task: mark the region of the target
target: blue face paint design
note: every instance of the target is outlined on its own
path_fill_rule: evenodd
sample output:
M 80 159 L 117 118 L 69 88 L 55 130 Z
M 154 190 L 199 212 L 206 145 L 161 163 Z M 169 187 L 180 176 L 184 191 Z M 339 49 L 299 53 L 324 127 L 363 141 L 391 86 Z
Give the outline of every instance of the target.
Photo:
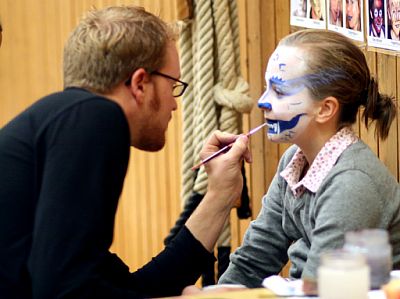
M 268 126 L 269 127 L 268 132 L 269 134 L 273 134 L 277 135 L 284 131 L 289 130 L 295 127 L 298 123 L 301 116 L 305 115 L 305 113 L 303 113 L 297 115 L 290 120 L 289 121 L 277 120 L 267 120 Z
M 269 81 L 270 81 L 271 85 L 275 84 L 276 85 L 281 85 L 285 84 L 286 81 L 281 78 L 277 76 L 272 76 Z
M 261 109 L 272 110 L 272 105 L 270 103 L 266 102 L 260 102 L 260 100 L 258 103 L 258 107 Z
M 261 109 L 272 110 L 272 104 L 264 100 L 264 98 L 272 89 L 278 96 L 278 98 L 282 98 L 288 96 L 294 95 L 300 92 L 305 86 L 303 83 L 302 78 L 297 78 L 285 81 L 281 78 L 277 76 L 272 76 L 269 80 L 269 85 L 263 96 L 259 99 L 258 103 L 258 107 Z M 297 103 L 300 104 L 301 102 Z
M 305 77 L 301 77 L 288 80 L 283 80 L 283 79 L 276 76 L 272 76 L 269 81 L 270 81 L 270 85 L 272 89 L 276 91 L 280 96 L 289 96 L 294 95 L 302 91 L 305 86 L 304 81 Z

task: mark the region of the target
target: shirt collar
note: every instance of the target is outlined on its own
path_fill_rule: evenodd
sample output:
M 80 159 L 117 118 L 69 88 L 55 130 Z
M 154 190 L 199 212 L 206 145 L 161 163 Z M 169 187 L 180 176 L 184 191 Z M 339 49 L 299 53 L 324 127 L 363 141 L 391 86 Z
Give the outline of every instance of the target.
M 281 177 L 285 179 L 292 191 L 295 197 L 299 197 L 307 189 L 315 194 L 323 181 L 335 164 L 337 160 L 346 148 L 358 141 L 359 139 L 355 134 L 350 127 L 344 127 L 328 140 L 317 155 L 306 174 L 299 182 L 299 179 L 307 162 L 305 155 L 299 147 L 291 160 L 284 170 L 280 172 Z

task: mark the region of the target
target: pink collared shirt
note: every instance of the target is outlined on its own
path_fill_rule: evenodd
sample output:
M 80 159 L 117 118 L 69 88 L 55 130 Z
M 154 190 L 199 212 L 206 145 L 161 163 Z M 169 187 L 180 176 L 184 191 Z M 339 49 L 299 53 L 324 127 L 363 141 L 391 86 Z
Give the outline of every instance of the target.
M 286 181 L 291 189 L 295 197 L 301 196 L 305 190 L 305 188 L 314 193 L 318 190 L 322 182 L 335 164 L 337 160 L 347 147 L 359 140 L 359 139 L 355 134 L 350 127 L 344 127 L 333 136 L 330 138 L 317 155 L 306 174 L 299 182 L 299 179 L 307 162 L 304 154 L 299 147 L 287 166 L 280 174 Z

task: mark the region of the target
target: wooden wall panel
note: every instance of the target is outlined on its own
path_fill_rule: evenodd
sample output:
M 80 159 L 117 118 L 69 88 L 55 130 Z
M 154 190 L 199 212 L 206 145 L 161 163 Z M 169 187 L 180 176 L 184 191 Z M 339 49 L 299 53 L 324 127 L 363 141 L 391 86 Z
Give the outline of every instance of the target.
M 132 1 L 108 0 L 3 0 L 0 3 L 0 16 L 3 27 L 3 41 L 0 53 L 0 127 L 5 124 L 18 113 L 46 94 L 62 89 L 62 60 L 63 44 L 83 13 L 93 7 L 99 8 L 119 4 L 133 4 L 142 6 L 168 21 L 176 20 L 176 0 Z M 129 169 L 117 214 L 114 244 L 112 250 L 117 252 L 128 264 L 132 270 L 141 266 L 163 248 L 163 240 L 180 212 L 180 199 L 181 115 L 178 109 L 169 126 L 166 148 L 157 153 L 145 153 L 132 149 Z
M 139 4 L 168 20 L 176 19 L 176 2 L 185 0 L 141 0 L 134 1 L 120 0 L 0 0 L 0 15 L 3 25 L 3 42 L 0 52 L 0 127 L 41 96 L 62 89 L 62 54 L 64 41 L 84 11 L 94 6 L 98 8 L 116 4 Z M 115 240 L 112 248 L 133 270 L 141 266 L 163 248 L 164 239 L 179 214 L 181 207 L 180 194 L 181 136 L 182 124 L 179 108 L 169 126 L 166 148 L 157 153 L 145 153 L 132 149 L 130 166 L 128 172 L 116 219 Z M 289 0 L 238 0 L 240 33 L 242 73 L 250 84 L 250 94 L 256 102 L 264 88 L 264 72 L 268 58 L 272 53 L 278 41 L 292 30 L 289 24 Z M 254 218 L 261 208 L 261 199 L 274 175 L 279 158 L 288 145 L 275 145 L 266 140 L 265 134 L 258 133 L 251 137 L 251 148 L 254 163 L 246 168 Z M 399 178 L 400 123 L 397 118 L 387 142 L 379 142 L 373 137 L 374 127 L 367 131 L 361 123 L 357 131 L 395 175 Z M 373 73 L 386 83 L 382 83 L 382 87 L 386 92 L 400 95 L 400 58 L 366 50 L 367 59 Z M 250 220 L 238 220 L 233 210 L 232 217 L 232 243 L 234 248 L 240 244 Z M 263 122 L 263 115 L 255 105 L 253 111 L 243 118 L 243 126 L 245 131 Z
M 396 88 L 397 108 L 398 109 L 397 112 L 398 117 L 397 120 L 397 157 L 399 165 L 400 165 L 400 84 L 398 83 L 397 84 Z M 397 70 L 396 74 L 397 74 L 396 78 L 396 82 L 400 82 L 400 57 L 397 57 Z M 400 180 L 400 168 L 399 166 L 397 176 L 399 182 Z
M 241 45 L 241 49 L 246 48 L 250 56 L 255 47 L 252 43 L 252 37 L 256 36 L 262 47 L 261 52 L 249 58 L 246 66 L 252 95 L 255 100 L 261 95 L 264 83 L 258 85 L 254 78 L 263 77 L 266 61 L 281 38 L 292 31 L 300 29 L 289 26 L 289 14 L 290 0 L 274 0 L 272 1 L 247 1 L 246 23 L 248 35 L 248 43 Z M 280 145 L 272 144 L 259 133 L 252 137 L 252 152 L 258 154 L 255 163 L 262 165 L 252 165 L 250 173 L 250 183 L 253 205 L 253 213 L 256 217 L 261 205 L 259 195 L 265 192 L 271 179 L 275 173 L 277 161 L 289 145 Z M 391 129 L 389 138 L 384 142 L 376 140 L 374 134 L 375 126 L 372 124 L 368 131 L 361 120 L 355 126 L 355 130 L 380 158 L 399 181 L 399 122 L 398 117 Z M 376 53 L 371 50 L 364 50 L 372 73 L 380 80 L 381 91 L 395 96 L 399 94 L 399 58 L 389 54 Z M 249 119 L 250 127 L 258 123 L 259 109 L 255 107 Z M 265 169 L 262 175 L 253 169 Z M 258 28 L 261 32 L 252 32 Z M 262 149 L 257 147 L 262 145 Z
M 378 68 L 378 72 L 377 77 L 379 81 L 379 89 L 384 93 L 390 94 L 396 96 L 396 85 L 398 81 L 396 78 L 397 73 L 396 70 L 397 67 L 396 62 L 396 57 L 391 55 L 383 54 L 378 53 L 377 62 Z M 399 173 L 398 172 L 399 165 L 397 151 L 398 151 L 397 144 L 398 144 L 397 140 L 398 136 L 397 127 L 397 117 L 391 127 L 388 138 L 384 141 L 379 141 L 378 145 L 379 147 L 379 156 L 380 158 L 395 176 Z
M 366 126 L 364 124 L 364 120 L 360 119 L 360 124 L 359 128 L 360 136 L 370 147 L 374 152 L 374 153 L 378 155 L 378 142 L 375 135 L 375 123 L 371 124 L 367 130 Z M 366 56 L 367 62 L 370 68 L 370 71 L 373 76 L 377 76 L 376 54 L 375 52 L 367 51 L 363 51 Z

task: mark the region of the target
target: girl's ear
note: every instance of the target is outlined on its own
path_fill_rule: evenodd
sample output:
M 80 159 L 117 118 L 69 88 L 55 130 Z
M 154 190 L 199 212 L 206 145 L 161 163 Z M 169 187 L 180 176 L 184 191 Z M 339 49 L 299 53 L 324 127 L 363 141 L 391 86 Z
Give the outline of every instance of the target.
M 322 123 L 324 123 L 338 116 L 339 110 L 340 105 L 338 100 L 334 97 L 330 96 L 320 101 L 319 110 L 317 114 L 316 115 L 316 121 Z

